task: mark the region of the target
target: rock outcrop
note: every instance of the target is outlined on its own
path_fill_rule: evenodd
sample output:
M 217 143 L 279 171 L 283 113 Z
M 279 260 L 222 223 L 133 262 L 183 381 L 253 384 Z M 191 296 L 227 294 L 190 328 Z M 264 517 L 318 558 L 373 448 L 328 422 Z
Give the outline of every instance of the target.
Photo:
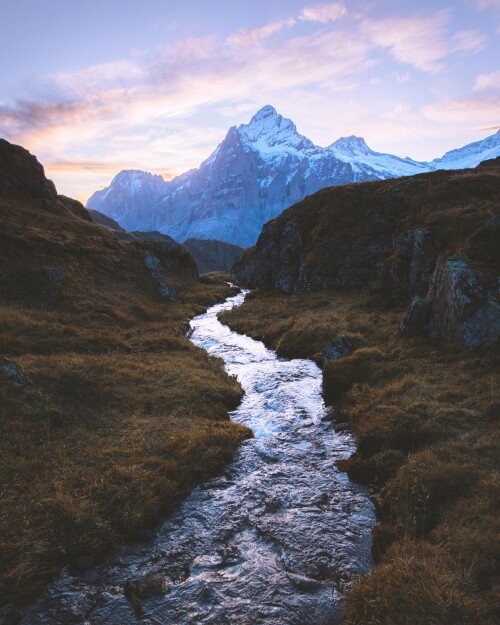
M 315 361 L 322 367 L 328 360 L 336 360 L 350 355 L 355 349 L 354 341 L 348 336 L 343 335 L 339 335 L 326 344 L 320 353 L 315 357 Z
M 26 200 L 34 202 L 48 210 L 57 203 L 58 198 L 56 189 L 52 181 L 48 180 L 45 176 L 44 168 L 33 155 L 20 146 L 14 145 L 3 139 L 0 139 L 0 198 L 8 198 L 12 200 Z
M 498 291 L 488 289 L 483 271 L 472 268 L 464 253 L 439 259 L 431 282 L 427 300 L 429 311 L 428 327 L 430 335 L 446 348 L 463 347 L 470 349 L 478 349 L 490 347 L 500 341 L 500 303 L 498 299 Z
M 18 384 L 22 384 L 26 382 L 27 378 L 22 368 L 16 362 L 5 356 L 0 355 L 0 381 L 2 377 L 3 377 Z

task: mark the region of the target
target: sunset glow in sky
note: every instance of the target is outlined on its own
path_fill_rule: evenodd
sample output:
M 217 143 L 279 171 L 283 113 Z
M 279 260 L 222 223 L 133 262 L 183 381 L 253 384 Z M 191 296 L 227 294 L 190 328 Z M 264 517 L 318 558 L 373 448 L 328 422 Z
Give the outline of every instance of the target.
M 213 151 L 231 125 L 246 123 L 262 105 L 272 104 L 281 114 L 294 120 L 300 132 L 322 146 L 344 135 L 363 135 L 371 149 L 429 161 L 448 150 L 491 135 L 500 125 L 500 0 L 349 1 L 317 4 L 303 0 L 255 0 L 251 2 L 184 0 L 2 0 L 0 7 L 2 69 L 0 84 L 0 136 L 27 148 L 36 155 L 61 192 L 85 201 L 94 190 L 104 187 L 120 169 L 144 169 L 169 178 L 196 166 Z

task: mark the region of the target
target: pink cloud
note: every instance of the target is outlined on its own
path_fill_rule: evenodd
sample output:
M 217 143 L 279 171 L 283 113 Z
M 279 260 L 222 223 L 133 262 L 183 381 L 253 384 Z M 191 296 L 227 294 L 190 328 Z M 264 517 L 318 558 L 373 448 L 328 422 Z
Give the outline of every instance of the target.
M 454 34 L 451 49 L 451 51 L 463 53 L 478 53 L 486 46 L 487 38 L 484 34 L 476 30 L 467 30 L 465 31 L 460 31 Z
M 348 12 L 344 4 L 335 2 L 336 3 L 317 5 L 303 8 L 299 16 L 299 19 L 305 21 L 319 22 L 324 24 L 335 21 L 343 17 L 347 16 Z
M 260 27 L 248 29 L 241 29 L 230 35 L 226 41 L 229 45 L 233 45 L 245 47 L 259 44 L 263 40 L 282 30 L 285 27 L 292 27 L 296 22 L 295 18 L 291 17 L 289 18 L 273 22 Z
M 422 109 L 424 116 L 431 120 L 439 122 L 445 122 L 449 124 L 456 124 L 472 128 L 483 126 L 493 127 L 497 125 L 500 117 L 500 97 L 491 96 L 493 97 L 485 97 L 469 98 L 450 100 L 439 102 L 435 104 L 427 106 Z
M 495 8 L 496 8 L 500 9 L 500 0 L 477 0 L 477 4 L 480 9 Z
M 361 24 L 362 31 L 373 42 L 378 46 L 388 49 L 393 56 L 400 62 L 412 65 L 418 69 L 427 72 L 435 72 L 442 69 L 442 60 L 449 52 L 446 37 L 446 27 L 449 15 L 447 11 L 442 11 L 434 16 L 376 20 L 366 20 Z
M 474 91 L 491 90 L 500 90 L 500 70 L 494 72 L 483 74 L 479 74 L 476 79 L 474 87 Z

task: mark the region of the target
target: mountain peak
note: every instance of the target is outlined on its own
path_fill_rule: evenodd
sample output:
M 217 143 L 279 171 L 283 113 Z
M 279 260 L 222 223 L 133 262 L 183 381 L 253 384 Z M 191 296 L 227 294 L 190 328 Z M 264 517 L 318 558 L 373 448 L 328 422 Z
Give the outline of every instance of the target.
M 251 119 L 249 123 L 240 125 L 238 128 L 240 135 L 246 143 L 250 143 L 254 148 L 261 152 L 265 152 L 270 149 L 274 150 L 278 148 L 282 150 L 289 148 L 296 150 L 310 149 L 315 147 L 311 141 L 298 133 L 295 125 L 291 120 L 280 115 L 272 105 L 266 105 L 259 110 Z
M 330 147 L 333 151 L 348 155 L 359 155 L 361 154 L 366 155 L 372 153 L 372 150 L 367 145 L 364 138 L 353 135 L 341 137 L 333 143 Z
M 260 109 L 252 118 L 249 124 L 249 126 L 260 123 L 263 120 L 277 120 L 280 116 L 272 105 L 266 105 Z

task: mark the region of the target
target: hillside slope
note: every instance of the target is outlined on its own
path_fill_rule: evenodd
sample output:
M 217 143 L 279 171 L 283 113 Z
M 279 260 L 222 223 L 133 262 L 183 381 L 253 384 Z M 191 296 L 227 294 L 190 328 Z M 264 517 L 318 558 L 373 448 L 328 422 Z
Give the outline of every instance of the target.
M 185 336 L 189 319 L 232 292 L 225 284 L 200 284 L 195 262 L 183 247 L 161 242 L 121 242 L 113 234 L 93 223 L 80 203 L 57 195 L 54 185 L 45 178 L 43 167 L 25 149 L 0 140 L 0 423 L 0 481 L 2 492 L 0 519 L 0 603 L 17 602 L 35 592 L 64 564 L 87 566 L 94 559 L 126 539 L 140 536 L 200 480 L 222 468 L 249 431 L 228 421 L 227 411 L 238 405 L 242 392 L 236 381 L 225 374 L 222 364 L 193 346 Z
M 276 288 L 289 293 L 301 293 L 328 288 L 352 288 L 369 287 L 383 297 L 392 297 L 405 304 L 415 297 L 406 322 L 406 332 L 426 331 L 445 346 L 488 347 L 500 338 L 499 304 L 497 282 L 500 271 L 500 253 L 497 243 L 500 230 L 500 158 L 482 164 L 477 169 L 423 174 L 418 176 L 325 189 L 295 205 L 265 225 L 255 247 L 245 252 L 234 268 L 233 277 L 238 284 L 262 288 Z

